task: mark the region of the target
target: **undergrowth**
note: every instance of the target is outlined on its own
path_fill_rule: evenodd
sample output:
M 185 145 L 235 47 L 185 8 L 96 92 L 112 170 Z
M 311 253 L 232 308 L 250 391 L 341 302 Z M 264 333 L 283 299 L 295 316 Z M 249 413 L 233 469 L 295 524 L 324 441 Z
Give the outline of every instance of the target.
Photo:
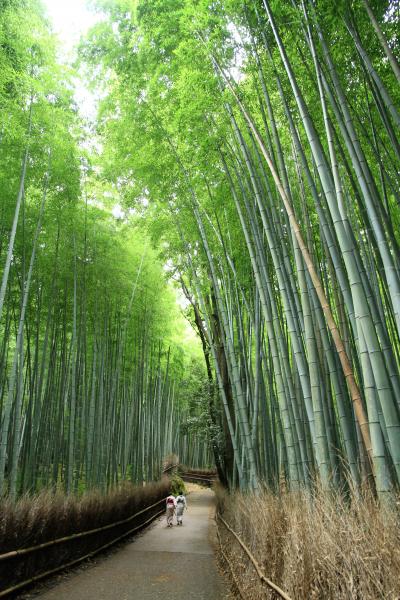
M 318 490 L 312 493 L 304 492 L 286 492 L 279 496 L 266 491 L 256 496 L 237 493 L 230 495 L 218 488 L 217 493 L 220 512 L 231 526 L 242 538 L 262 567 L 265 575 L 289 594 L 293 600 L 394 600 L 400 598 L 400 533 L 398 505 L 382 506 L 368 493 L 349 498 L 339 493 L 328 493 Z M 227 553 L 245 600 L 257 600 L 263 598 L 276 598 L 258 578 L 249 560 L 233 537 L 221 524 L 220 529 L 225 551 Z
M 183 494 L 187 494 L 187 492 L 184 481 L 181 478 L 178 474 L 174 474 L 171 479 L 171 493 L 176 496 L 176 495 Z

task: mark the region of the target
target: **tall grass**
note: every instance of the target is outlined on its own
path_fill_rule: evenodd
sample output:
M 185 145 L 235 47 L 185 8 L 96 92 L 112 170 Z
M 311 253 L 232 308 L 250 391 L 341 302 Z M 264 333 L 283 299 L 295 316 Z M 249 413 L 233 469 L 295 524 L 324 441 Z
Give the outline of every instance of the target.
M 266 491 L 257 496 L 240 494 L 229 495 L 219 489 L 217 493 L 220 512 L 249 547 L 262 567 L 266 576 L 286 591 L 295 600 L 394 600 L 400 597 L 400 531 L 398 506 L 380 506 L 369 493 L 349 498 L 339 493 L 330 494 L 319 489 L 314 492 L 285 492 L 280 497 Z M 276 598 L 259 581 L 251 564 L 232 536 L 221 525 L 220 530 L 224 545 L 246 600 L 254 600 L 262 598 Z

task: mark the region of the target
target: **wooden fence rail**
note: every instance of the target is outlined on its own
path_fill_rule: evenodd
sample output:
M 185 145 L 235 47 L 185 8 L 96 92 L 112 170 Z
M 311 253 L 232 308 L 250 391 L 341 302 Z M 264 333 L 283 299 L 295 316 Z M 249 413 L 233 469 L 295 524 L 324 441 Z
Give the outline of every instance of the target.
M 7 574 L 12 572 L 11 579 L 8 583 L 8 587 L 0 590 L 0 598 L 3 598 L 47 577 L 61 571 L 76 565 L 102 551 L 144 527 L 160 516 L 164 511 L 164 506 L 152 514 L 149 518 L 103 544 L 94 548 L 90 548 L 96 541 L 89 542 L 90 551 L 88 553 L 88 543 L 83 543 L 84 539 L 125 525 L 156 508 L 165 502 L 165 497 L 158 501 L 125 518 L 103 526 L 54 539 L 28 547 L 14 550 L 0 554 L 0 567 L 7 570 Z M 45 551 L 52 547 L 68 546 L 78 540 L 82 540 L 83 545 L 79 549 L 84 552 L 75 559 L 74 554 L 78 550 L 74 548 L 69 557 L 73 560 L 64 561 L 60 564 L 36 574 L 35 569 L 40 570 L 36 563 L 45 563 L 47 554 L 42 556 L 40 552 Z M 186 479 L 201 482 L 211 486 L 216 479 L 212 476 L 198 475 L 192 472 L 188 473 L 180 472 L 180 476 Z M 173 464 L 164 469 L 163 473 L 167 474 L 175 469 L 179 469 L 179 464 Z M 19 582 L 18 570 L 20 570 L 22 578 L 25 569 L 25 577 L 31 569 L 31 576 Z M 8 561 L 12 561 L 12 566 L 8 572 Z M 38 553 L 39 557 L 34 558 Z
M 191 473 L 189 474 L 184 472 L 180 472 L 179 474 L 182 479 L 186 479 L 191 480 L 195 482 L 198 481 L 203 482 L 210 486 L 218 480 L 216 477 L 209 477 L 201 475 L 196 475 L 195 473 Z
M 165 498 L 162 499 L 126 518 L 104 526 L 55 539 L 27 548 L 20 549 L 5 553 L 0 555 L 0 563 L 10 560 L 22 559 L 29 555 L 56 545 L 67 544 L 72 541 L 112 529 L 130 522 L 165 502 Z M 76 558 L 17 583 L 0 591 L 0 598 L 3 598 L 23 588 L 49 576 L 79 563 L 86 559 L 91 557 L 111 546 L 126 537 L 143 528 L 164 513 L 164 506 L 149 518 L 132 528 L 104 544 Z

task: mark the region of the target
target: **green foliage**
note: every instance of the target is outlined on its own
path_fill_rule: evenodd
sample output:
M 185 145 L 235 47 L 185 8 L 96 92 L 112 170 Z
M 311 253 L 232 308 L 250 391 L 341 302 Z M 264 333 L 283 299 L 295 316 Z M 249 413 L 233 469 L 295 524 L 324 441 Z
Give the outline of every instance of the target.
M 114 485 L 120 477 L 145 480 L 157 475 L 163 454 L 174 451 L 192 467 L 210 461 L 210 447 L 226 479 L 255 488 L 260 476 L 277 488 L 282 477 L 297 485 L 308 485 L 315 469 L 327 484 L 344 482 L 343 455 L 357 484 L 364 475 L 364 452 L 370 453 L 378 491 L 388 491 L 400 477 L 399 355 L 400 323 L 400 278 L 397 267 L 400 241 L 398 109 L 400 92 L 383 44 L 375 34 L 364 2 L 243 2 L 102 0 L 96 3 L 104 16 L 80 46 L 81 61 L 102 96 L 95 133 L 100 143 L 98 153 L 81 150 L 82 126 L 72 97 L 72 71 L 57 64 L 55 43 L 37 0 L 10 0 L 0 14 L 0 183 L 3 201 L 0 210 L 0 256 L 7 293 L 0 325 L 0 404 L 2 412 L 0 458 L 15 475 L 15 457 L 21 452 L 20 488 L 34 488 L 36 465 L 43 484 L 90 485 Z M 398 47 L 398 4 L 375 1 L 370 5 L 394 53 Z M 25 152 L 28 157 L 20 216 L 15 209 Z M 25 317 L 20 310 L 33 250 L 34 260 Z M 354 405 L 368 418 L 368 434 L 361 455 L 356 419 L 365 435 L 364 416 L 354 412 Z M 115 203 L 126 211 L 120 220 L 111 216 Z M 46 205 L 34 243 L 45 187 Z M 14 244 L 11 233 L 14 216 L 19 220 Z M 199 335 L 189 334 L 182 313 Z
M 187 490 L 186 490 L 184 482 L 179 475 L 175 474 L 174 474 L 170 481 L 171 489 L 171 493 L 175 496 L 176 496 L 180 494 L 187 494 Z
M 0 186 L 2 197 L 0 208 L 0 277 L 4 277 L 6 293 L 4 309 L 0 317 L 0 456 L 4 463 L 0 477 L 3 492 L 33 491 L 51 486 L 76 491 L 95 486 L 106 488 L 128 478 L 140 482 L 158 478 L 163 455 L 172 452 L 178 409 L 185 401 L 179 386 L 187 367 L 200 361 L 196 338 L 187 335 L 188 328 L 178 307 L 176 287 L 166 279 L 165 262 L 150 229 L 145 226 L 139 208 L 118 219 L 111 214 L 115 205 L 126 203 L 132 180 L 129 173 L 120 178 L 114 168 L 107 170 L 107 151 L 101 162 L 80 144 L 88 133 L 78 114 L 73 95 L 74 69 L 56 63 L 56 39 L 51 35 L 40 4 L 37 0 L 8 1 L 0 13 Z M 107 27 L 100 24 L 96 29 L 96 39 L 103 42 L 94 54 L 106 60 L 114 46 Z M 25 151 L 28 157 L 20 212 L 15 209 Z M 122 44 L 128 43 L 133 27 L 125 20 L 119 29 Z M 124 20 L 126 5 L 113 6 L 113 15 Z M 26 312 L 21 316 L 21 301 L 24 288 L 27 292 Z M 11 235 L 13 219 L 17 219 L 15 242 Z M 27 273 L 32 261 L 32 271 L 28 286 Z M 21 322 L 23 326 L 19 338 L 16 333 Z M 10 389 L 11 372 L 15 383 Z
M 399 90 L 379 39 L 375 35 L 363 2 L 255 2 L 244 5 L 236 0 L 221 2 L 161 1 L 103 4 L 108 17 L 83 47 L 83 56 L 96 67 L 100 52 L 102 68 L 113 76 L 100 110 L 100 131 L 105 144 L 101 164 L 106 179 L 119 179 L 124 203 L 137 211 L 152 240 L 161 240 L 162 259 L 169 262 L 174 279 L 184 284 L 191 302 L 187 316 L 203 334 L 203 348 L 215 370 L 206 375 L 215 379 L 225 410 L 215 410 L 214 395 L 191 374 L 184 383 L 189 408 L 182 416 L 184 437 L 208 439 L 230 472 L 244 487 L 260 473 L 275 487 L 282 476 L 308 486 L 310 470 L 316 469 L 328 483 L 340 469 L 343 454 L 350 462 L 355 481 L 361 477 L 354 424 L 354 399 L 342 382 L 349 379 L 349 368 L 338 360 L 344 353 L 331 338 L 333 324 L 325 318 L 330 311 L 348 353 L 352 381 L 361 388 L 359 405 L 369 413 L 375 446 L 378 487 L 388 489 L 390 476 L 398 482 L 400 463 L 399 423 L 396 390 L 400 390 L 399 364 L 400 282 L 395 265 L 399 256 L 398 163 L 400 154 L 397 139 Z M 371 6 L 393 50 L 398 46 L 398 12 L 393 4 L 372 1 Z M 388 476 L 387 447 L 389 435 L 397 474 Z M 324 292 L 324 315 L 313 286 Z M 386 407 L 385 424 L 379 416 Z M 305 243 L 294 238 L 300 231 Z

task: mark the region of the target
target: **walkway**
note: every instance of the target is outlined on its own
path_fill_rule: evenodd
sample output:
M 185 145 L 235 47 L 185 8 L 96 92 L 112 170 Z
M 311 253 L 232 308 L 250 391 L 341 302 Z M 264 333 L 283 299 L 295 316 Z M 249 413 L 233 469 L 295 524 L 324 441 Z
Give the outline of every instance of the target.
M 38 596 L 42 600 L 132 600 L 164 600 L 168 598 L 178 598 L 186 600 L 222 600 L 228 597 L 228 585 L 218 572 L 210 539 L 213 534 L 214 493 L 209 490 L 198 488 L 188 496 L 188 510 L 185 514 L 183 527 L 166 528 L 165 518 L 161 518 L 142 535 L 119 551 L 81 572 L 72 574 L 66 580 Z

